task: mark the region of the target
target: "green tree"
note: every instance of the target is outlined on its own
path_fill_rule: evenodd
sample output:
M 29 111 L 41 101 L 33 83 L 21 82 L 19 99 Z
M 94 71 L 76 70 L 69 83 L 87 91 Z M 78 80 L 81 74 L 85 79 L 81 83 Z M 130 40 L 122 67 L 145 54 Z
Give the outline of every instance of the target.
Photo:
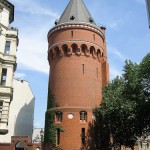
M 119 147 L 120 149 L 121 145 L 128 147 L 133 148 L 138 136 L 146 135 L 144 133 L 149 133 L 150 119 L 150 92 L 150 54 L 148 54 L 142 61 L 139 65 L 130 61 L 126 61 L 122 77 L 117 77 L 113 80 L 104 88 L 103 93 L 103 99 L 102 103 L 99 108 L 96 108 L 94 112 L 96 117 L 95 130 L 100 131 L 96 134 L 96 138 L 103 138 L 103 140 L 99 140 L 99 145 L 101 141 L 107 140 L 108 144 L 110 140 L 110 147 Z M 102 129 L 102 127 L 104 132 L 100 132 Z M 108 133 L 103 135 L 103 133 Z

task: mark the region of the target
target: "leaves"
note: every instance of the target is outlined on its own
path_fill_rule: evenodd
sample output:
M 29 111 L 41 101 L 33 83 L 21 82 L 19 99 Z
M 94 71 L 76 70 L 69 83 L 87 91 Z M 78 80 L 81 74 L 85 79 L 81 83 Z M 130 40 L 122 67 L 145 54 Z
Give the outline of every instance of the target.
M 117 77 L 108 84 L 103 90 L 103 99 L 102 103 L 98 109 L 97 107 L 95 112 L 96 120 L 95 127 L 96 129 L 100 128 L 107 131 L 107 135 L 109 132 L 110 139 L 100 130 L 98 130 L 102 132 L 96 134 L 104 134 L 100 136 L 105 140 L 99 141 L 109 140 L 111 141 L 110 146 L 118 145 L 122 145 L 133 148 L 138 136 L 141 136 L 150 133 L 150 54 L 148 54 L 139 65 L 130 61 L 125 62 L 124 72 L 121 77 Z M 103 129 L 103 126 L 108 127 Z

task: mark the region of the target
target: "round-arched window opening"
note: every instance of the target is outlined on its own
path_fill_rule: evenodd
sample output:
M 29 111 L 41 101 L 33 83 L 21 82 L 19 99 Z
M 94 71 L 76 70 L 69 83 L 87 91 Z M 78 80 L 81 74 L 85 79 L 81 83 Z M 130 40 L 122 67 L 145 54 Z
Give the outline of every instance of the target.
M 100 58 L 101 54 L 100 50 L 98 48 L 97 53 L 97 57 Z
M 72 44 L 71 48 L 72 46 L 72 52 L 75 53 L 78 51 L 78 47 L 77 44 Z
M 85 53 L 87 49 L 87 46 L 83 44 L 84 45 L 81 45 L 82 54 L 83 53 Z
M 90 53 L 93 57 L 94 56 L 95 50 L 95 49 L 92 45 L 90 48 Z
M 55 47 L 55 50 L 56 56 L 59 56 L 60 52 L 58 47 Z
M 68 46 L 67 45 L 63 45 L 62 47 L 64 54 L 67 54 L 68 50 Z

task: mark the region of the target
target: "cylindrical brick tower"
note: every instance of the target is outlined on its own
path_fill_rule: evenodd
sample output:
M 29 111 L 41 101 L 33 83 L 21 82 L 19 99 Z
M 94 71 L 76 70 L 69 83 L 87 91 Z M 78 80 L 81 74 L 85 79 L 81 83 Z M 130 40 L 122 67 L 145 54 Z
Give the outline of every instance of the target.
M 58 104 L 55 120 L 55 124 L 62 126 L 65 132 L 58 132 L 57 135 L 56 145 L 59 145 L 64 150 L 71 150 L 90 149 L 90 145 L 91 137 L 89 132 L 94 118 L 92 110 L 100 104 L 102 99 L 102 88 L 107 82 L 109 77 L 107 57 L 106 50 L 105 31 L 105 27 L 98 27 L 91 16 L 87 9 L 82 0 L 71 0 L 59 20 L 55 22 L 55 27 L 49 30 L 48 37 L 48 44 L 49 42 L 48 51 L 48 59 L 50 66 L 50 70 L 49 85 L 50 89 L 56 97 L 56 101 Z

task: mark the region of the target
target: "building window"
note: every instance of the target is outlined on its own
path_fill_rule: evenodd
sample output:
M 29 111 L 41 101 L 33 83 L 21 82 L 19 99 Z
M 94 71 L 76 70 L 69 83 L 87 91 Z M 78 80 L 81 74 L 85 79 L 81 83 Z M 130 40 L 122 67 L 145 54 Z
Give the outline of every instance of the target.
M 81 111 L 80 114 L 80 121 L 87 121 L 87 112 L 85 111 Z
M 63 45 L 62 49 L 63 49 L 64 54 L 66 55 L 68 51 L 68 46 L 67 45 Z
M 56 56 L 59 56 L 60 54 L 59 48 L 57 47 L 55 47 L 55 50 Z
M 92 45 L 90 48 L 90 53 L 93 57 L 94 56 L 95 50 L 95 49 Z
M 73 38 L 73 31 L 71 31 L 71 35 Z
M 95 42 L 95 34 L 93 34 L 93 38 Z
M 100 50 L 98 48 L 97 53 L 97 57 L 100 58 L 101 54 Z
M 78 51 L 78 46 L 75 44 L 73 44 L 72 47 L 72 52 L 75 53 Z
M 2 72 L 1 81 L 1 85 L 5 85 L 6 84 L 6 80 L 7 70 L 6 68 L 2 68 Z
M 57 142 L 57 147 L 60 143 L 60 129 L 57 129 L 57 140 L 56 138 Z
M 84 55 L 87 49 L 87 46 L 83 44 L 82 46 L 81 44 L 81 49 L 83 54 L 84 52 Z
M 82 64 L 82 71 L 84 75 L 84 64 Z
M 58 122 L 62 122 L 62 112 L 58 111 L 56 113 L 56 121 Z
M 6 41 L 5 48 L 5 54 L 9 54 L 10 52 L 10 46 L 11 42 L 10 41 Z
M 2 111 L 3 103 L 4 102 L 0 101 L 0 121 L 2 118 Z
M 85 128 L 82 128 L 81 131 L 81 142 L 84 146 L 85 144 Z

